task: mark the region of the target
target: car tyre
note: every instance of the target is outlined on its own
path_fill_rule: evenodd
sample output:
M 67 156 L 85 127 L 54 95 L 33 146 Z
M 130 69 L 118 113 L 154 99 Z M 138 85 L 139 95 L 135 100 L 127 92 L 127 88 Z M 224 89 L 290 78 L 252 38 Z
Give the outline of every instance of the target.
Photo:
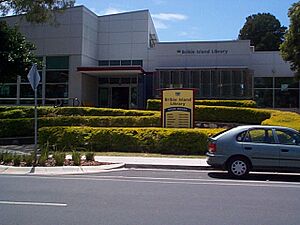
M 235 157 L 233 158 L 232 158 L 228 161 L 227 166 L 228 172 L 230 176 L 236 178 L 241 179 L 246 177 L 249 173 L 250 169 L 250 165 L 249 161 L 245 158 L 241 157 Z

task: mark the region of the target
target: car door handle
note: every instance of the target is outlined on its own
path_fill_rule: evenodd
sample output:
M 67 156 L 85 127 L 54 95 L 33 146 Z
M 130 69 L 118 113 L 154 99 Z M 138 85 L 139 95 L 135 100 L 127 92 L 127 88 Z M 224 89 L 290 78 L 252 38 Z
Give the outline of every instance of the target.
M 281 152 L 289 152 L 289 150 L 287 149 L 281 149 Z
M 243 149 L 248 150 L 252 150 L 252 147 L 246 147 Z

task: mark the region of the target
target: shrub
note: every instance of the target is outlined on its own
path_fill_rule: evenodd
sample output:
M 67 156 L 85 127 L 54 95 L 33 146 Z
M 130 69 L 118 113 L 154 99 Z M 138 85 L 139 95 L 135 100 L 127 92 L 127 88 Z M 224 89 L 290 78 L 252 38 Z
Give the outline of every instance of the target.
M 21 162 L 22 158 L 20 155 L 15 154 L 13 157 L 13 160 L 14 166 L 19 166 Z
M 156 114 L 155 112 L 139 110 L 133 110 L 115 109 L 105 108 L 83 107 L 58 107 L 60 108 L 48 107 L 43 106 L 38 108 L 38 113 L 39 117 L 60 116 L 152 116 Z M 12 106 L 10 107 L 0 107 L 0 119 L 6 119 L 27 118 L 34 118 L 34 107 L 30 106 Z
M 130 116 L 102 117 L 96 117 L 76 116 L 72 116 L 48 117 L 38 118 L 38 127 L 53 126 L 81 126 L 104 127 L 145 127 L 160 126 L 160 117 L 157 115 L 153 116 Z M 0 126 L 3 129 L 0 129 L 0 137 L 11 137 L 34 136 L 34 119 L 23 118 L 21 119 L 4 119 L 0 120 Z
M 70 139 L 69 142 L 73 141 L 75 136 L 81 136 L 84 142 L 74 142 L 74 148 L 78 148 L 84 146 L 85 143 L 94 151 L 109 151 L 132 152 L 160 153 L 165 154 L 182 154 L 189 155 L 193 154 L 197 155 L 204 154 L 207 149 L 207 137 L 221 131 L 223 129 L 175 129 L 153 128 L 100 128 L 78 127 L 44 127 L 39 130 L 40 134 L 39 140 L 42 144 L 48 142 L 52 144 L 56 143 L 59 149 L 67 150 L 66 139 Z
M 92 152 L 88 152 L 84 155 L 86 156 L 86 161 L 94 161 L 94 155 L 96 155 Z
M 14 155 L 13 154 L 8 152 L 4 152 L 2 158 L 3 158 L 3 162 L 6 164 L 12 162 L 14 157 Z
M 256 108 L 257 106 L 255 101 L 251 100 L 195 100 L 195 105 L 199 105 L 216 106 L 224 106 L 235 107 L 239 107 Z M 148 99 L 147 102 L 147 109 L 150 110 L 160 110 L 161 104 L 161 100 L 159 99 Z
M 72 160 L 74 161 L 74 165 L 77 166 L 79 166 L 81 162 L 81 156 L 80 152 L 73 151 L 72 154 Z
M 195 109 L 195 120 L 198 121 L 224 122 L 232 122 L 246 124 L 261 124 L 261 122 L 271 117 L 271 113 L 269 111 L 260 109 L 247 108 L 233 107 L 211 106 L 196 106 Z
M 53 157 L 55 161 L 55 165 L 58 166 L 62 166 L 64 165 L 65 157 L 65 153 L 61 152 L 54 152 Z
M 45 166 L 46 163 L 48 159 L 49 153 L 49 152 L 48 148 L 44 148 L 42 151 L 40 156 L 38 160 L 39 165 L 44 166 Z
M 32 153 L 28 155 L 23 155 L 23 160 L 26 164 L 26 166 L 32 166 L 34 163 L 35 157 L 34 153 Z
M 268 119 L 263 121 L 262 124 L 265 125 L 269 125 L 284 126 L 296 129 L 296 130 L 300 131 L 300 115 L 297 113 L 284 111 L 274 110 L 269 110 L 270 114 L 271 112 L 271 117 Z

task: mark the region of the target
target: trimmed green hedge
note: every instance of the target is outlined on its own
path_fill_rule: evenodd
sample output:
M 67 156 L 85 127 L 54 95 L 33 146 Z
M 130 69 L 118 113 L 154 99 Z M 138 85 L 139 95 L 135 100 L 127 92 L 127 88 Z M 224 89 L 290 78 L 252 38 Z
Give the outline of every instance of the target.
M 208 137 L 221 131 L 223 129 L 174 129 L 152 128 L 101 128 L 79 127 L 45 127 L 40 129 L 39 130 L 39 141 L 40 145 L 55 146 L 55 150 L 61 150 L 66 151 L 82 149 L 90 151 L 108 151 L 131 152 L 153 153 L 170 154 L 197 155 L 204 155 L 207 150 L 207 139 Z
M 83 107 L 60 107 L 56 108 L 52 107 L 38 107 L 38 113 L 39 117 L 60 116 L 149 116 L 156 115 L 156 112 L 137 110 L 133 110 L 113 109 L 105 108 Z M 0 107 L 0 119 L 6 119 L 27 118 L 34 118 L 34 107 L 28 106 L 13 106 L 11 107 Z
M 219 122 L 231 122 L 245 124 L 260 124 L 265 120 L 271 117 L 271 113 L 270 112 L 266 110 L 249 108 L 231 107 L 211 106 L 196 106 L 195 109 L 195 119 L 196 121 Z
M 263 121 L 262 123 L 263 125 L 267 125 L 284 126 L 296 129 L 296 130 L 300 131 L 300 116 L 298 113 L 285 111 L 273 110 L 267 110 L 271 113 L 271 117 L 268 119 Z
M 216 106 L 224 106 L 235 107 L 239 107 L 256 108 L 257 106 L 255 101 L 251 100 L 195 100 L 195 105 L 199 105 Z M 161 100 L 159 99 L 148 99 L 147 102 L 147 110 L 160 110 L 161 102 Z
M 102 127 L 156 127 L 160 126 L 160 116 L 116 116 L 112 117 L 82 116 L 59 116 L 57 117 L 42 117 L 38 119 L 38 127 L 61 126 L 79 126 Z M 22 118 L 20 119 L 4 119 L 0 120 L 0 137 L 11 137 L 34 136 L 34 119 L 28 118 Z

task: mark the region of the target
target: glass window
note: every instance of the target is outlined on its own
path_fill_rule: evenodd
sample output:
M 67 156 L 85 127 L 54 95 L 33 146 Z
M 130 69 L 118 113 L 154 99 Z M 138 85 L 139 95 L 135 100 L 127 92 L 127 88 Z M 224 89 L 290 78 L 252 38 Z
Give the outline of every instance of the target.
M 111 66 L 120 66 L 120 60 L 111 60 L 109 61 L 110 65 Z
M 273 90 L 271 89 L 256 89 L 254 92 L 254 99 L 259 107 L 273 107 Z
M 0 97 L 3 98 L 16 98 L 17 92 L 17 85 L 15 84 L 0 84 Z
M 275 92 L 275 108 L 298 108 L 299 106 L 299 90 L 280 90 L 276 89 Z
M 173 88 L 178 88 L 182 87 L 181 81 L 180 78 L 180 72 L 178 71 L 171 71 L 171 83 L 173 86 Z
M 67 98 L 68 96 L 68 85 L 64 84 L 46 84 L 46 98 Z
M 22 84 L 20 87 L 20 97 L 23 98 L 34 98 L 34 92 L 30 84 Z M 37 88 L 37 92 L 38 98 L 41 98 L 42 96 L 42 85 L 40 84 Z
M 200 71 L 191 71 L 191 80 L 192 86 L 190 87 L 195 88 L 200 88 Z
M 169 73 L 170 75 L 169 71 L 160 71 L 160 79 L 162 87 L 163 88 L 169 88 L 170 86 L 170 77 Z
M 288 145 L 300 145 L 300 134 L 293 132 L 294 131 L 284 130 L 276 129 L 276 133 L 278 140 L 281 144 Z
M 67 83 L 68 81 L 68 71 L 47 71 L 46 74 L 46 83 Z
M 69 67 L 69 57 L 67 56 L 47 56 L 46 59 L 46 68 L 49 69 L 68 69 Z
M 275 88 L 279 88 L 283 91 L 287 89 L 288 88 L 299 88 L 299 82 L 293 77 L 276 77 L 275 80 Z
M 275 143 L 275 142 L 272 130 L 270 129 L 251 129 L 253 130 L 249 130 L 247 134 L 245 135 L 244 140 L 245 142 L 262 143 Z
M 240 142 L 244 141 L 244 139 L 247 133 L 247 131 L 245 131 L 237 135 L 236 139 L 239 143 Z
M 132 60 L 132 65 L 136 65 L 143 66 L 143 60 Z
M 190 72 L 188 71 L 181 71 L 181 80 L 182 86 L 183 88 L 187 88 L 191 87 L 189 85 L 190 81 L 189 83 L 190 77 Z
M 109 66 L 109 60 L 100 60 L 98 63 L 99 66 Z
M 200 93 L 202 93 L 202 97 L 211 97 L 211 75 L 209 70 L 205 71 L 201 71 L 201 88 Z
M 218 71 L 211 71 L 212 88 L 212 97 L 220 97 L 220 72 Z
M 131 66 L 131 60 L 121 60 L 121 65 L 124 66 Z
M 254 88 L 273 88 L 273 78 L 271 77 L 255 77 L 254 80 Z

